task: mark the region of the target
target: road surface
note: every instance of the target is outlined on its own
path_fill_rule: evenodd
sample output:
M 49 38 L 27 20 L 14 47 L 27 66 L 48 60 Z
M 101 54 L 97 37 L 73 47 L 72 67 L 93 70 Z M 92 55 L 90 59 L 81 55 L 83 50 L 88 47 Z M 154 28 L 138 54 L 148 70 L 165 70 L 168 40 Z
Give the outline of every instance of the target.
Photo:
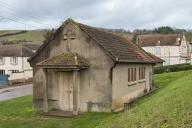
M 30 85 L 26 85 L 14 87 L 0 89 L 0 101 L 12 99 L 18 97 L 30 95 L 32 95 L 32 84 L 28 84 Z

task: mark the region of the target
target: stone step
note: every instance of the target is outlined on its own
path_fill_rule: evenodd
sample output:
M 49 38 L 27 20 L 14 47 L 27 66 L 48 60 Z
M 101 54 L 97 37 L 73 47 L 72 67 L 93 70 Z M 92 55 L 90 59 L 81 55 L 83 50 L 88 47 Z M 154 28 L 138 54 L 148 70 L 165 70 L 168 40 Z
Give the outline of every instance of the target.
M 64 117 L 73 117 L 74 116 L 72 111 L 68 111 L 56 110 L 52 110 L 48 112 L 43 114 L 43 115 L 47 116 L 51 116 Z

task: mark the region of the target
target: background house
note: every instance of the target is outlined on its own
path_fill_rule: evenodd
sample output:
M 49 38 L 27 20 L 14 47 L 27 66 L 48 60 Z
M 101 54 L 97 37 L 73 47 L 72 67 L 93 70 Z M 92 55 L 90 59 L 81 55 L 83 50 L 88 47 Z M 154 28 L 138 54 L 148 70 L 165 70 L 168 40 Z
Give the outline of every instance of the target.
M 39 46 L 40 45 L 35 45 L 29 44 L 31 45 L 25 44 L 26 45 L 19 44 L 15 44 L 13 45 L 0 45 L 0 74 L 2 77 L 6 75 L 8 76 L 9 83 L 10 85 L 18 83 L 23 82 L 31 81 L 32 75 L 32 69 L 27 61 L 27 60 Z
M 192 63 L 192 33 L 186 33 L 185 36 L 186 34 L 186 39 L 188 43 L 189 51 L 188 52 L 190 56 L 191 60 L 190 58 L 191 65 Z
M 151 35 L 142 35 L 138 36 L 137 41 L 137 42 L 144 50 L 157 56 L 166 61 L 164 63 L 163 65 L 170 65 L 186 63 L 190 63 L 190 55 L 189 51 L 190 51 L 189 43 L 186 39 L 185 35 L 183 34 L 170 34 L 166 35 L 160 34 L 155 34 Z
M 158 57 L 151 53 L 147 53 L 155 60 L 155 66 L 153 67 L 159 67 L 163 66 L 163 64 L 165 61 L 159 57 Z

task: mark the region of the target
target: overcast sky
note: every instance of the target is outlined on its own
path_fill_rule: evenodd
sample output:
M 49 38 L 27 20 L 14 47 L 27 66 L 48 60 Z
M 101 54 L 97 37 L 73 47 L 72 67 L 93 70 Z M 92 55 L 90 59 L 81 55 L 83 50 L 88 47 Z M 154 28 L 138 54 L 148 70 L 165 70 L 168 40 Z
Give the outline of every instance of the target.
M 121 28 L 128 29 L 132 30 L 138 28 L 152 28 L 160 26 L 168 26 L 180 28 L 192 28 L 192 0 L 0 0 L 0 29 L 30 29 L 47 28 L 51 28 L 58 27 L 65 20 L 70 17 L 79 22 L 93 26 L 97 27 L 112 28 Z

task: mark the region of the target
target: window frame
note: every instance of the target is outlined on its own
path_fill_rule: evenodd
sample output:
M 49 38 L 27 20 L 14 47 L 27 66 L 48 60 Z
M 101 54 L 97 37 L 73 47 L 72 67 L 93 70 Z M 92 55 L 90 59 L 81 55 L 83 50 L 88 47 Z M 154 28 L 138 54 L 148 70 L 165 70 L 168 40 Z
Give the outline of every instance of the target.
M 0 56 L 0 65 L 4 65 L 5 63 L 5 58 L 2 56 Z M 2 63 L 1 61 L 2 59 Z
M 12 65 L 17 65 L 18 63 L 18 57 L 14 56 L 10 58 L 10 61 Z M 15 60 L 14 61 L 14 59 L 15 59 Z
M 161 55 L 161 47 L 156 47 L 155 50 L 155 55 Z
M 146 78 L 146 74 L 145 76 L 146 72 L 146 67 L 144 66 L 140 66 L 139 69 L 139 80 L 144 80 Z
M 170 48 L 164 48 L 164 55 L 169 55 L 170 53 Z
M 133 82 L 137 81 L 137 68 L 135 67 L 131 67 L 129 68 L 128 69 L 128 82 Z

